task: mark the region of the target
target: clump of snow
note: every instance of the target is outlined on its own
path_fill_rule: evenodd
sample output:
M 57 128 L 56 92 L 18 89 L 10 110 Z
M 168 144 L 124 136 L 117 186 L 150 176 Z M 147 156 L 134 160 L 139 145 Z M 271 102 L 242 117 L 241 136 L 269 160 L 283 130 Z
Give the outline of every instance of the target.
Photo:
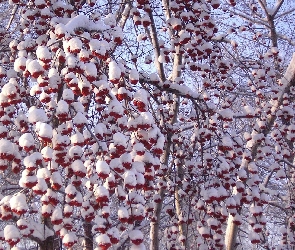
M 69 51 L 73 53 L 79 53 L 81 51 L 82 47 L 82 45 L 83 45 L 81 40 L 77 37 L 74 37 L 70 39 L 67 44 L 68 46 Z
M 134 171 L 133 171 L 129 170 L 131 171 L 126 171 L 124 174 L 124 183 L 125 187 L 130 188 L 132 188 L 136 186 L 137 182 L 136 177 Z
M 108 175 L 110 172 L 110 168 L 108 164 L 104 161 L 98 160 L 96 164 L 96 169 L 97 173 L 104 173 L 102 174 Z
M 24 57 L 19 57 L 15 59 L 14 66 L 14 70 L 17 72 L 21 72 L 25 70 L 26 69 L 27 59 Z
M 30 108 L 28 114 L 28 120 L 30 123 L 43 122 L 47 122 L 48 120 L 48 118 L 44 110 L 43 109 L 39 109 L 34 106 Z
M 143 235 L 141 231 L 139 230 L 132 230 L 129 232 L 129 236 L 132 241 L 135 240 L 143 240 Z
M 57 115 L 60 114 L 67 114 L 69 109 L 69 107 L 68 103 L 63 100 L 61 100 L 57 103 L 57 107 L 56 111 Z
M 36 131 L 39 137 L 44 138 L 52 138 L 53 134 L 53 130 L 51 126 L 49 124 L 41 122 L 37 122 L 36 125 Z
M 18 214 L 22 214 L 26 212 L 28 210 L 28 206 L 26 201 L 26 197 L 23 193 L 19 193 L 15 195 L 10 199 L 10 204 L 12 211 Z
M 44 70 L 40 63 L 36 60 L 31 60 L 27 65 L 26 67 L 28 71 L 29 71 L 32 76 L 32 77 L 37 78 L 44 72 Z M 28 63 L 28 60 L 27 61 Z
M 110 247 L 111 246 L 111 242 L 109 236 L 106 234 L 100 234 L 102 235 L 98 235 L 95 239 L 95 241 L 96 241 L 98 245 L 106 247 Z
M 49 47 L 43 46 L 38 46 L 37 51 L 36 49 L 36 54 L 38 59 L 44 62 L 50 62 L 51 58 L 51 54 L 48 48 Z
M 136 84 L 139 80 L 139 74 L 137 70 L 135 69 L 131 69 L 129 76 L 130 81 L 132 84 Z
M 35 143 L 35 142 L 34 138 L 31 133 L 24 133 L 19 139 L 19 145 L 24 148 L 26 147 L 28 148 L 32 147 Z
M 88 121 L 84 114 L 80 113 L 82 112 L 77 112 L 77 113 L 74 118 L 73 121 L 73 122 L 76 126 L 80 126 L 88 123 Z
M 16 226 L 12 225 L 6 225 L 4 229 L 4 233 L 5 241 L 9 242 L 13 242 L 17 243 L 19 240 L 21 236 L 20 233 L 19 229 Z
M 74 173 L 79 176 L 84 177 L 87 171 L 86 172 L 86 168 L 81 160 L 75 160 L 71 165 L 71 167 Z
M 110 81 L 117 82 L 119 79 L 121 75 L 121 69 L 120 69 L 115 61 L 111 61 L 109 64 L 109 77 Z
M 70 19 L 70 21 L 65 25 L 61 25 L 60 23 L 60 27 L 58 27 L 60 31 L 58 32 L 63 32 L 68 31 L 66 32 L 72 33 L 78 28 L 83 28 L 87 30 L 98 30 L 102 31 L 108 28 L 103 22 L 98 20 L 99 21 L 94 22 L 90 20 L 89 19 L 86 15 L 81 15 L 83 14 L 79 15 L 78 15 Z

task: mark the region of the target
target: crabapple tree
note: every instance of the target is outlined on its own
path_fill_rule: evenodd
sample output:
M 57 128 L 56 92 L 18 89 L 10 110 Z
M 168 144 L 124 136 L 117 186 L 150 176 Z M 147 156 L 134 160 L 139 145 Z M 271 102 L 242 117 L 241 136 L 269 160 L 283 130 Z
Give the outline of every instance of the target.
M 295 132 L 294 109 L 295 81 L 295 59 L 290 60 L 293 48 L 291 20 L 295 10 L 294 2 L 280 0 L 275 1 L 195 0 L 100 0 L 10 0 L 0 2 L 1 17 L 0 38 L 0 219 L 0 249 L 11 248 L 27 244 L 43 250 L 66 249 L 104 250 L 109 249 L 155 250 L 164 249 L 234 249 L 242 245 L 255 245 L 259 248 L 291 249 L 295 245 L 294 180 L 294 150 Z

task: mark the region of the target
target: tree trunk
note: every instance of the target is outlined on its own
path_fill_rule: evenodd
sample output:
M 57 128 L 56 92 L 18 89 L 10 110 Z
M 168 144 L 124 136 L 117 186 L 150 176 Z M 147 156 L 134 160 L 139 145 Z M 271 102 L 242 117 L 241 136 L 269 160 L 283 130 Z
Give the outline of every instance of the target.
M 92 227 L 91 223 L 86 223 L 85 221 L 83 225 L 84 231 L 84 246 L 83 250 L 93 250 L 93 242 Z
M 59 249 L 59 245 L 55 236 L 55 235 L 48 237 L 46 240 L 41 243 L 39 243 L 39 249 L 42 250 L 55 250 Z
M 226 250 L 232 250 L 236 249 L 236 241 L 238 229 L 238 226 L 234 223 L 233 222 L 233 218 L 235 218 L 231 215 L 229 215 L 227 222 L 227 226 L 225 236 L 225 242 Z M 238 193 L 237 192 L 236 188 L 234 188 L 233 193 L 234 194 Z M 241 211 L 237 211 L 238 213 Z
M 60 246 L 59 241 L 56 235 L 54 233 L 54 235 L 47 237 L 44 241 L 38 242 L 40 249 L 41 250 L 55 250 L 60 249 Z M 46 231 L 50 229 L 51 230 L 53 230 L 53 226 L 49 218 L 45 218 L 44 221 L 44 238 L 46 237 L 47 233 Z
M 226 250 L 232 250 L 236 249 L 236 240 L 238 228 L 236 224 L 233 223 L 233 216 L 231 215 L 230 214 L 227 223 L 227 227 L 225 240 Z
M 159 202 L 155 208 L 154 214 L 156 220 L 152 222 L 151 221 L 150 239 L 151 237 L 150 250 L 158 250 L 159 248 L 159 234 L 160 216 L 162 208 L 162 202 Z M 160 194 L 162 200 L 164 197 L 164 191 L 162 188 L 159 193 Z

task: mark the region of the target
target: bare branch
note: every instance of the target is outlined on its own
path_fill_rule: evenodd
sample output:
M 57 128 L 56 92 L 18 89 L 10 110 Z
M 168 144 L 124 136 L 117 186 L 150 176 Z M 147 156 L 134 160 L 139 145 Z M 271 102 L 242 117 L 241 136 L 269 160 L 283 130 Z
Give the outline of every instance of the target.
M 295 11 L 295 8 L 293 8 L 289 10 L 284 12 L 279 15 L 275 16 L 275 19 L 278 19 L 291 13 Z
M 14 18 L 19 6 L 20 5 L 15 5 L 11 15 L 11 17 L 7 25 L 6 29 L 8 30 L 10 27 Z
M 274 11 L 271 15 L 273 16 L 271 17 L 275 17 L 278 12 L 283 4 L 284 2 L 284 0 L 278 0 L 276 4 L 276 7 Z
M 154 19 L 152 12 L 149 12 L 149 16 L 151 21 L 151 28 L 150 30 L 146 29 L 150 37 L 152 44 L 154 48 L 155 60 L 155 64 L 160 78 L 163 83 L 166 79 L 164 71 L 163 63 L 160 63 L 158 59 L 160 55 L 160 48 L 158 39 L 157 32 Z

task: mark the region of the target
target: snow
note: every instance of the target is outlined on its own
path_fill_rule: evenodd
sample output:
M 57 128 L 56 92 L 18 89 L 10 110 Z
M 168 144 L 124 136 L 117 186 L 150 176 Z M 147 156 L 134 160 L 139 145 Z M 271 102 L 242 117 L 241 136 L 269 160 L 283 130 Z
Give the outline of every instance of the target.
M 78 239 L 77 238 L 76 234 L 74 232 L 70 232 L 66 234 L 65 234 L 62 240 L 63 244 L 68 245 L 70 246 L 71 244 L 76 243 Z
M 134 171 L 126 171 L 124 174 L 124 183 L 125 187 L 127 185 L 131 187 L 135 187 L 137 183 L 136 178 Z
M 38 78 L 39 74 L 37 76 L 36 73 L 41 72 L 45 71 L 44 70 L 40 63 L 36 60 L 34 60 L 30 61 L 27 65 L 27 69 L 34 78 L 36 78 L 36 75 Z
M 38 169 L 37 173 L 37 177 L 41 179 L 45 179 L 45 180 L 50 178 L 51 173 L 50 172 L 47 168 L 41 168 L 39 169 Z
M 104 22 L 105 24 L 113 27 L 116 25 L 116 18 L 114 14 L 110 13 L 106 16 L 105 15 Z
M 67 30 L 67 29 L 64 24 L 60 23 L 55 26 L 55 31 L 54 31 L 56 35 L 61 36 L 65 34 Z
M 63 100 L 60 100 L 57 104 L 56 113 L 59 114 L 64 114 L 68 113 L 69 109 L 69 107 L 68 103 Z
M 96 77 L 97 75 L 97 69 L 95 64 L 91 62 L 87 63 L 85 63 L 84 68 L 84 72 L 87 74 L 85 75 L 92 76 Z
M 143 205 L 146 203 L 146 202 L 143 196 L 142 196 L 135 191 L 130 191 L 126 198 L 126 199 L 130 201 L 132 200 L 134 204 L 135 203 L 139 203 Z
M 66 64 L 67 64 L 69 68 L 74 68 L 78 65 L 78 61 L 76 57 L 74 55 L 70 54 L 66 56 Z M 67 46 L 66 44 L 65 46 Z
M 25 210 L 25 211 L 28 210 L 28 206 L 26 200 L 26 196 L 24 194 L 20 193 L 17 194 L 11 197 L 10 201 L 10 205 L 12 210 L 20 211 Z
M 124 197 L 125 199 L 126 195 L 126 194 L 123 188 L 121 187 L 123 186 L 118 185 L 115 190 L 115 194 L 119 197 Z
M 74 37 L 72 38 L 68 41 L 67 46 L 69 47 L 71 52 L 78 53 L 81 51 L 82 47 L 82 45 L 83 45 L 81 41 L 78 37 Z
M 37 107 L 33 106 L 29 109 L 28 116 L 28 120 L 30 123 L 43 122 L 47 122 L 48 120 L 48 118 L 44 110 L 42 109 L 38 109 Z
M 120 234 L 119 230 L 115 227 L 113 227 L 107 230 L 107 234 L 113 236 L 111 237 L 115 238 L 119 239 L 120 235 Z
M 82 15 L 78 15 L 68 20 L 70 21 L 65 25 L 65 27 L 63 30 L 69 31 L 67 32 L 72 33 L 78 28 L 83 28 L 86 30 L 96 30 L 103 31 L 107 29 L 108 28 L 102 21 L 98 21 L 94 22 L 90 20 L 86 17 L 88 16 L 80 14 Z
M 137 90 L 133 97 L 134 99 L 135 100 L 143 102 L 145 104 L 149 103 L 148 102 L 148 95 L 147 91 L 143 89 L 138 89 L 140 90 Z
M 28 224 L 26 220 L 22 218 L 17 221 L 17 225 L 18 227 L 27 228 L 28 226 Z
M 222 118 L 226 118 L 228 120 L 232 120 L 233 118 L 233 113 L 231 109 L 227 108 L 225 109 L 223 109 L 219 111 L 219 115 L 220 114 Z
M 83 143 L 84 145 L 84 138 L 83 134 L 79 133 L 81 132 L 77 132 L 70 137 L 71 144 L 79 144 Z
M 9 153 L 14 154 L 13 150 L 14 148 L 13 143 L 5 139 L 1 139 L 0 142 L 0 153 L 2 154 Z
M 135 143 L 133 146 L 133 150 L 137 152 L 140 151 L 140 152 L 144 152 L 145 150 L 145 148 L 143 144 L 141 143 Z
M 114 80 L 119 80 L 119 79 L 121 75 L 121 69 L 120 69 L 115 61 L 111 61 L 109 64 L 109 78 L 111 81 Z
M 19 145 L 24 148 L 24 147 L 28 147 L 28 148 L 35 144 L 35 142 L 34 138 L 31 133 L 24 133 L 19 139 Z
M 21 237 L 19 229 L 17 227 L 13 225 L 6 225 L 4 229 L 4 233 L 5 241 L 14 240 L 19 239 Z
M 52 138 L 53 134 L 53 130 L 51 126 L 49 124 L 41 122 L 37 122 L 36 125 L 36 131 L 39 137 L 44 138 Z
M 54 232 L 47 227 L 47 226 L 42 223 L 40 223 L 36 222 L 32 220 L 28 222 L 28 223 L 32 229 L 34 229 L 33 233 L 32 235 L 37 238 L 43 241 L 47 238 L 54 235 Z
M 67 204 L 64 206 L 64 213 L 71 213 L 73 211 L 73 207 Z
M 29 185 L 33 185 L 35 186 L 38 182 L 38 177 L 37 179 L 36 175 L 32 175 L 32 176 L 29 175 L 30 171 L 26 170 L 25 169 L 22 173 L 22 176 L 19 181 L 19 185 L 24 188 L 26 188 L 28 184 Z
M 109 104 L 109 108 L 110 112 L 113 112 L 119 115 L 123 115 L 124 111 L 124 109 L 121 103 L 116 99 L 112 100 Z
M 65 193 L 68 195 L 72 196 L 76 194 L 77 192 L 77 190 L 74 185 L 70 184 L 68 184 L 68 185 L 65 189 Z
M 97 135 L 103 136 L 103 134 L 107 132 L 107 130 L 106 125 L 102 123 L 98 123 L 94 128 L 94 133 Z
M 97 197 L 105 197 L 103 196 L 109 197 L 109 191 L 103 186 L 97 186 L 94 191 L 94 193 L 96 196 Z
M 53 172 L 51 176 L 51 184 L 58 184 L 62 186 L 63 183 L 62 180 L 61 174 L 57 171 L 55 172 Z
M 96 170 L 98 173 L 109 174 L 110 172 L 110 168 L 108 164 L 104 161 L 98 160 L 96 164 Z
M 71 167 L 74 172 L 75 173 L 80 172 L 84 173 L 88 172 L 86 170 L 86 168 L 81 160 L 75 160 L 71 165 Z
M 123 145 L 125 148 L 127 145 L 127 139 L 125 135 L 119 132 L 118 132 L 113 135 L 113 139 L 115 144 Z
M 71 105 L 77 113 L 80 112 L 80 113 L 84 113 L 84 107 L 82 103 L 80 102 L 73 102 Z
M 92 53 L 102 55 L 104 56 L 106 53 L 110 48 L 110 46 L 108 42 L 103 40 L 101 41 L 100 41 L 96 39 L 91 39 L 89 43 L 90 49 Z
M 125 153 L 121 155 L 120 158 L 121 163 L 131 163 L 132 162 L 132 158 L 130 153 Z
M 32 155 L 30 155 L 26 156 L 23 160 L 23 163 L 26 168 L 28 168 L 32 167 L 36 165 L 36 161 L 35 157 L 32 157 Z
M 89 59 L 90 54 L 89 51 L 82 48 L 80 52 L 79 51 L 79 55 L 78 55 L 80 59 L 85 59 L 83 60 L 88 59 Z
M 48 146 L 44 147 L 41 151 L 41 153 L 44 159 L 52 159 L 53 155 L 53 149 Z
M 100 234 L 102 235 L 98 235 L 95 239 L 95 241 L 99 244 L 111 244 L 111 242 L 109 236 L 105 234 Z
M 51 220 L 56 220 L 61 219 L 63 218 L 62 211 L 60 207 L 56 207 L 53 212 L 51 218 Z
M 205 235 L 210 235 L 210 232 L 208 228 L 204 227 L 199 227 L 201 228 L 197 228 L 199 232 L 202 236 Z
M 226 136 L 225 135 L 222 139 L 222 145 L 230 148 L 233 148 L 233 143 L 230 137 Z
M 255 206 L 253 203 L 250 207 L 250 211 L 253 215 L 258 214 L 258 215 L 262 213 L 262 207 L 260 206 Z
M 144 173 L 145 171 L 145 167 L 143 162 L 141 161 L 137 161 L 138 158 L 135 158 L 133 164 L 132 162 L 132 166 L 135 170 L 136 168 L 136 171 L 140 173 Z
M 81 158 L 83 154 L 83 150 L 82 147 L 81 147 L 77 145 L 73 146 L 69 149 L 69 156 L 73 158 L 74 157 L 79 157 Z
M 118 212 L 118 218 L 129 218 L 129 214 L 127 208 L 125 207 L 119 207 Z
M 85 115 L 80 112 L 77 112 L 77 113 L 74 118 L 73 121 L 74 124 L 76 125 L 80 125 L 87 124 L 88 122 L 87 117 L 86 119 Z
M 141 239 L 142 240 L 144 236 L 143 235 L 141 231 L 139 230 L 132 230 L 129 232 L 129 236 L 131 240 Z
M 51 58 L 51 54 L 48 48 L 49 47 L 43 46 L 38 46 L 37 50 L 36 51 L 37 58 L 42 61 L 47 60 L 49 60 L 50 62 Z
M 78 86 L 81 92 L 84 93 L 86 89 L 86 94 L 83 95 L 88 95 L 91 89 L 91 85 L 89 81 L 84 78 L 84 79 L 79 80 L 78 82 Z M 95 76 L 88 75 L 88 79 L 90 76 L 90 80 L 92 76 L 93 77 Z M 80 101 L 81 99 L 82 98 L 84 97 L 80 97 Z M 83 67 L 85 68 L 84 64 Z
M 33 188 L 33 190 L 37 192 L 38 194 L 40 191 L 40 195 L 42 192 L 43 194 L 47 192 L 46 191 L 48 188 L 46 181 L 42 178 L 37 178 L 37 183 Z M 39 175 L 41 175 L 40 173 Z M 47 175 L 46 177 L 48 177 Z M 39 171 L 38 172 L 39 174 Z
M 10 82 L 6 83 L 2 88 L 2 94 L 8 97 L 13 96 L 15 96 L 17 94 L 17 90 L 14 84 Z
M 245 115 L 254 115 L 255 113 L 255 112 L 252 106 L 246 105 L 247 106 L 243 106 L 242 109 Z
M 129 76 L 130 81 L 133 83 L 134 83 L 138 82 L 139 78 L 139 74 L 137 70 L 135 69 L 131 69 Z

